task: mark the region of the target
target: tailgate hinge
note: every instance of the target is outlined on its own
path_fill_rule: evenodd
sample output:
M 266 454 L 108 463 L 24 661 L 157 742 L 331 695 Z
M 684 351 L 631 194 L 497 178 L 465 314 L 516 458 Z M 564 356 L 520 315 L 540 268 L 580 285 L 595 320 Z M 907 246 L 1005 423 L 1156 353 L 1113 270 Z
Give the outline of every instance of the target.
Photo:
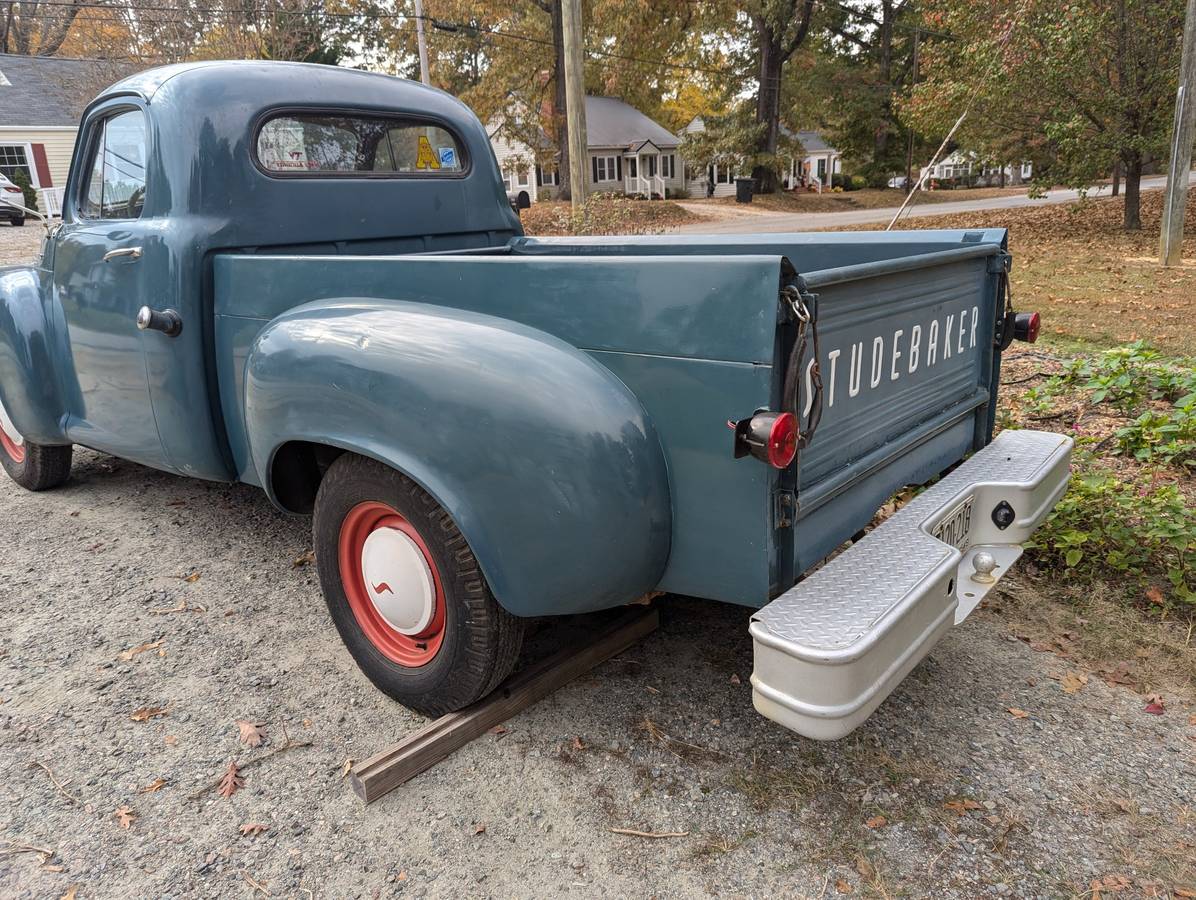
M 1001 250 L 987 258 L 987 272 L 990 274 L 1009 274 L 1012 266 L 1012 254 L 1005 250 Z
M 787 490 L 780 490 L 773 493 L 774 508 L 773 513 L 774 529 L 782 529 L 792 527 L 797 508 L 795 492 Z

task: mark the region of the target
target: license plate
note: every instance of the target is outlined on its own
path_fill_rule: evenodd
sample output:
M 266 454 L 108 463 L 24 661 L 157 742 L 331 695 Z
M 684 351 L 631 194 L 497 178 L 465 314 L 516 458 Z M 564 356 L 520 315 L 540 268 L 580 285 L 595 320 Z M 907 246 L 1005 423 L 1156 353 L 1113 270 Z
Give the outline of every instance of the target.
M 970 529 L 973 506 L 973 497 L 968 497 L 948 514 L 935 528 L 933 534 L 935 538 L 959 549 L 965 548 Z

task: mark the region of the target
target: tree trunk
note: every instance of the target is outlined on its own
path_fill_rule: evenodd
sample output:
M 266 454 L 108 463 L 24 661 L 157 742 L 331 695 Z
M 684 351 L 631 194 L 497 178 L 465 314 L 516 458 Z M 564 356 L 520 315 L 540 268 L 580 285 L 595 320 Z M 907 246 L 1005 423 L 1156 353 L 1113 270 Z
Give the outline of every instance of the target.
M 565 84 L 565 61 L 562 4 L 561 0 L 553 0 L 551 10 L 554 50 L 554 119 L 555 127 L 553 135 L 558 152 L 558 198 L 567 200 L 571 199 L 570 176 L 570 159 L 568 145 L 567 102 Z
M 1114 163 L 1112 174 L 1112 189 L 1111 193 L 1114 197 L 1119 195 L 1121 183 L 1121 162 L 1119 160 Z
M 783 60 L 783 54 L 779 39 L 767 24 L 757 22 L 760 55 L 759 70 L 759 87 L 755 116 L 756 122 L 764 126 L 764 130 L 757 143 L 757 155 L 775 157 L 778 145 L 780 102 L 780 83 Z M 753 167 L 752 176 L 756 181 L 759 193 L 772 193 L 777 190 L 778 180 L 775 165 L 758 164 Z
M 1143 162 L 1141 153 L 1137 151 L 1131 151 L 1122 156 L 1125 167 L 1125 193 L 1123 226 L 1125 231 L 1140 231 L 1142 226 L 1140 216 L 1140 183 L 1142 174 Z

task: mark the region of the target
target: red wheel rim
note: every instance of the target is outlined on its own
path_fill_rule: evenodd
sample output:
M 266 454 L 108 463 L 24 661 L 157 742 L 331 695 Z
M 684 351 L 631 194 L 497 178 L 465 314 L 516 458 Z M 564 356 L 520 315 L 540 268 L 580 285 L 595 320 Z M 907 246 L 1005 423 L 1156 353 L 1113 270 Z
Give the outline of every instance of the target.
M 0 447 L 13 462 L 19 464 L 24 461 L 26 453 L 24 443 L 17 443 L 7 432 L 4 425 L 12 426 L 6 412 L 1 405 L 0 408 Z
M 445 599 L 441 576 L 426 543 L 416 529 L 398 512 L 384 503 L 371 501 L 361 503 L 351 509 L 342 521 L 338 545 L 338 560 L 342 583 L 349 606 L 359 627 L 374 647 L 391 661 L 405 667 L 416 668 L 425 665 L 435 658 L 442 644 L 445 626 Z M 397 630 L 381 615 L 367 588 L 363 559 L 367 538 L 380 529 L 394 529 L 409 538 L 419 550 L 432 577 L 433 585 L 433 607 L 426 625 L 415 634 L 406 634 Z

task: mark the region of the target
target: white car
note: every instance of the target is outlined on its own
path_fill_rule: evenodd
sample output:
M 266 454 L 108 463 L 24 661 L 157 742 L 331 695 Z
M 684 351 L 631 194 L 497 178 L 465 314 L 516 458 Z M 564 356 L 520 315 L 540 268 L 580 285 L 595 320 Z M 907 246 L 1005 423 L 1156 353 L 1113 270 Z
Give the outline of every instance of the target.
M 0 173 L 0 220 L 6 220 L 15 227 L 24 225 L 26 214 L 16 206 L 10 204 L 6 201 L 11 200 L 16 204 L 24 205 L 23 190 L 5 176 Z
M 888 187 L 896 189 L 905 189 L 906 185 L 906 176 L 896 176 L 888 180 Z

